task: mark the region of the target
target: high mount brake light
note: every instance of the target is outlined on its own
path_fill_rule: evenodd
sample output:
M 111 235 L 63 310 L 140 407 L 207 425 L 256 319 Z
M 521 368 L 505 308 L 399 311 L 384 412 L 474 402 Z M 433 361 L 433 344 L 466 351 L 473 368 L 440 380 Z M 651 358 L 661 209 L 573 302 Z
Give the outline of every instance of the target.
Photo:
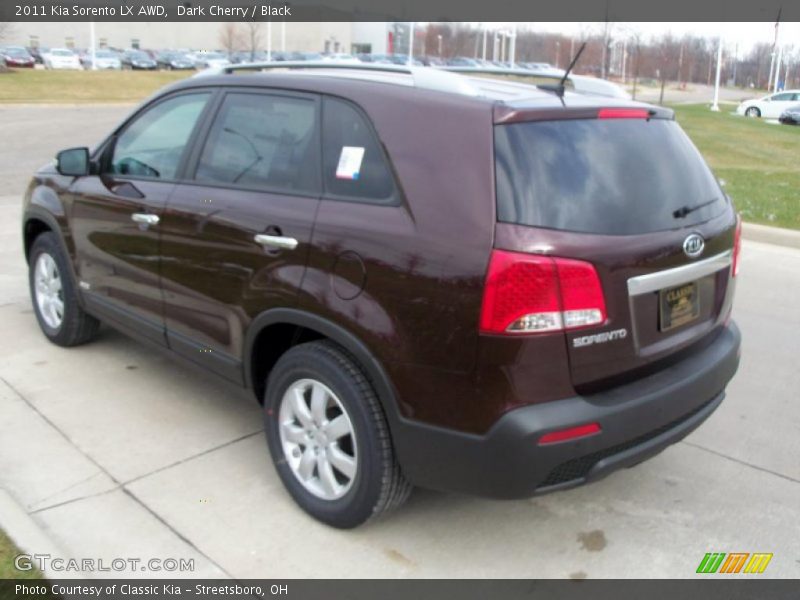
M 518 334 L 572 330 L 604 323 L 607 317 L 603 291 L 594 265 L 583 261 L 497 250 L 493 250 L 491 256 L 485 284 L 480 320 L 480 332 L 495 334 Z
M 652 116 L 649 110 L 645 109 L 613 108 L 603 108 L 598 110 L 597 119 L 647 119 Z

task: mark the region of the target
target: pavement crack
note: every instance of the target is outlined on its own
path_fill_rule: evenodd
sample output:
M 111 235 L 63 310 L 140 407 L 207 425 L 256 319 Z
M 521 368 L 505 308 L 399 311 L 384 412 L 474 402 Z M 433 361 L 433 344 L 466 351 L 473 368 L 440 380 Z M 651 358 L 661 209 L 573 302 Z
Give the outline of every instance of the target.
M 120 485 L 126 486 L 161 472 L 183 464 L 187 463 L 211 453 L 244 440 L 263 433 L 263 428 L 252 432 L 207 449 L 201 452 L 174 462 L 128 480 Z
M 697 444 L 692 442 L 684 441 L 682 443 L 692 447 L 715 455 L 744 466 L 778 477 L 791 482 L 800 484 L 800 480 L 772 470 L 735 458 L 720 452 Z

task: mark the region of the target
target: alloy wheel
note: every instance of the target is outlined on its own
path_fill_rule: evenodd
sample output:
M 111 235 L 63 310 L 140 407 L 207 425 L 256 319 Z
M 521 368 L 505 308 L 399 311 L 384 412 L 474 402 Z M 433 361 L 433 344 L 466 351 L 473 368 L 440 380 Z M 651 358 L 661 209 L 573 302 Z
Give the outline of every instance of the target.
M 284 457 L 293 474 L 308 492 L 323 500 L 337 500 L 347 493 L 355 480 L 358 466 L 356 438 L 352 422 L 343 404 L 332 390 L 319 381 L 305 378 L 292 383 L 282 397 L 279 412 L 279 434 Z

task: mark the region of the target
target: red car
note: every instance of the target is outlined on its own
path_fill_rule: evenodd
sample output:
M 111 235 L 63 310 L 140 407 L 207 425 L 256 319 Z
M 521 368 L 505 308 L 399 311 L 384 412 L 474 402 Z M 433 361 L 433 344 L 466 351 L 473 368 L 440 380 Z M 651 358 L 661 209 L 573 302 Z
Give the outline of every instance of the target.
M 35 61 L 33 57 L 24 47 L 14 46 L 11 46 L 0 49 L 0 54 L 5 60 L 7 66 L 14 68 L 33 68 L 35 64 Z

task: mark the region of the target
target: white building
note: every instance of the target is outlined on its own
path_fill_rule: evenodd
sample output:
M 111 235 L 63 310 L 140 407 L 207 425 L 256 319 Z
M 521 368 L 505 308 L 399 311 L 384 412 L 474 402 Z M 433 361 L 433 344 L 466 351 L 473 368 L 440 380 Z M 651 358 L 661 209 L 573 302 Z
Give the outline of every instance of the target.
M 259 49 L 266 50 L 269 45 L 273 51 L 354 52 L 388 53 L 395 25 L 381 22 L 288 22 L 274 21 L 258 24 L 257 35 Z M 156 49 L 175 48 L 198 50 L 222 49 L 227 46 L 223 38 L 229 37 L 227 28 L 232 28 L 241 50 L 249 50 L 250 23 L 195 22 L 191 23 L 151 22 L 96 22 L 95 27 L 96 40 L 99 47 Z M 83 22 L 19 22 L 13 24 L 3 43 L 23 46 L 88 48 L 90 44 L 90 24 Z

